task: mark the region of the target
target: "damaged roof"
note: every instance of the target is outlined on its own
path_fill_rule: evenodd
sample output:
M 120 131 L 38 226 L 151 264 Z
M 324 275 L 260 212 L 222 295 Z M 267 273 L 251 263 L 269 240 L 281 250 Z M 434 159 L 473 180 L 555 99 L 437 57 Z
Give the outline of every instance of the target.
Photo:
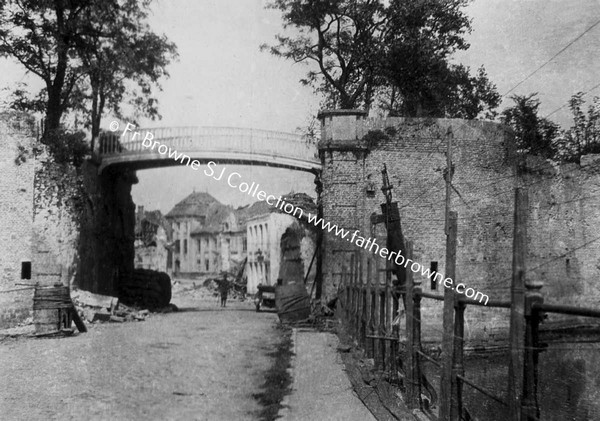
M 167 218 L 208 216 L 207 213 L 211 204 L 217 203 L 223 206 L 220 202 L 211 195 L 204 192 L 194 192 L 175 205 L 173 209 L 166 215 Z

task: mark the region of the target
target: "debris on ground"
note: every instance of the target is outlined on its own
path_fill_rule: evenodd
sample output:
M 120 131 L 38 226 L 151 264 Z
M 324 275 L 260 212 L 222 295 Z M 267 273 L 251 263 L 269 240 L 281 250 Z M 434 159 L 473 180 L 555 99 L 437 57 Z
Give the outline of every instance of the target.
M 109 322 L 114 323 L 119 323 L 145 320 L 151 312 L 147 309 L 144 309 L 126 305 L 122 303 L 115 297 L 111 297 L 80 290 L 73 290 L 71 296 L 76 309 L 81 318 L 89 323 Z
M 219 287 L 219 283 L 222 282 L 224 277 L 210 277 L 203 280 L 199 280 L 191 282 L 182 282 L 176 279 L 173 283 L 173 294 L 180 294 L 202 300 L 208 300 L 213 299 L 216 301 L 220 298 Z M 243 287 L 234 281 L 227 281 L 230 282 L 230 286 L 228 299 L 243 301 L 247 299 L 245 292 L 245 283 Z

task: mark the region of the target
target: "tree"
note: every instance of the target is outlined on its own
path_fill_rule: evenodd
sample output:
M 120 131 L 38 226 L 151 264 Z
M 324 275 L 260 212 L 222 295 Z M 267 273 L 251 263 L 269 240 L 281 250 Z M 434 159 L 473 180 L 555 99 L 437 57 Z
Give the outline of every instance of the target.
M 124 96 L 132 96 L 136 109 L 151 117 L 156 116 L 156 102 L 150 97 L 152 90 L 161 76 L 166 75 L 165 67 L 176 54 L 175 46 L 162 37 L 152 33 L 145 21 L 151 0 L 6 0 L 0 7 L 0 54 L 15 58 L 30 72 L 40 77 L 45 82 L 45 89 L 33 100 L 27 98 L 22 92 L 17 94 L 15 103 L 22 108 L 33 107 L 39 109 L 40 99 L 44 104 L 45 118 L 44 139 L 58 139 L 49 134 L 60 129 L 62 116 L 69 111 L 83 111 L 94 136 L 98 134 L 101 116 L 107 107 L 118 115 Z M 131 88 L 132 83 L 138 86 L 140 93 Z
M 569 129 L 565 130 L 557 140 L 557 146 L 558 156 L 564 160 L 569 161 L 578 161 L 582 155 L 590 153 L 600 153 L 600 97 L 594 97 L 587 110 L 587 116 L 583 108 L 586 102 L 583 100 L 584 92 L 579 92 L 573 95 L 569 101 L 569 106 L 571 110 L 573 118 L 573 124 Z
M 471 118 L 498 107 L 500 96 L 482 68 L 473 77 L 467 67 L 448 63 L 452 53 L 470 47 L 463 37 L 471 31 L 470 22 L 462 10 L 469 0 L 392 0 L 388 3 L 381 0 L 276 0 L 269 6 L 282 11 L 285 29 L 295 29 L 298 33 L 293 36 L 278 35 L 276 46 L 261 46 L 277 56 L 299 62 L 316 64 L 301 82 L 312 87 L 325 96 L 325 104 L 331 107 L 348 108 L 362 107 L 368 110 L 375 99 L 379 100 L 378 105 L 389 113 L 410 116 L 458 117 Z
M 296 0 L 275 0 L 268 7 L 280 10 L 283 14 L 284 28 L 293 27 L 298 30 L 298 35 L 293 37 L 281 35 L 276 36 L 277 45 L 271 46 L 263 44 L 260 49 L 270 51 L 273 55 L 289 59 L 295 62 L 313 62 L 318 68 L 309 71 L 301 83 L 314 87 L 316 91 L 323 92 L 328 100 L 342 108 L 349 109 L 370 104 L 372 96 L 377 80 L 377 71 L 386 19 L 385 8 L 379 0 L 314 0 L 310 1 Z
M 71 51 L 73 40 L 76 35 L 81 12 L 85 6 L 85 1 L 45 0 L 9 0 L 0 6 L 0 54 L 10 56 L 18 60 L 27 70 L 40 77 L 45 82 L 46 98 L 46 109 L 45 126 L 47 130 L 55 130 L 59 128 L 62 115 L 65 111 L 68 98 L 81 75 L 76 66 L 72 64 Z
M 500 104 L 500 96 L 487 77 L 482 66 L 476 76 L 471 76 L 469 67 L 449 63 L 450 58 L 456 51 L 469 49 L 469 45 L 463 37 L 471 31 L 470 21 L 463 11 L 468 0 L 420 0 L 416 1 L 400 0 L 392 0 L 388 10 L 389 18 L 388 29 L 384 42 L 386 46 L 382 70 L 395 96 L 392 100 L 388 109 L 391 113 L 409 116 L 421 116 L 475 118 L 484 111 L 492 110 Z
M 550 157 L 555 156 L 556 152 L 554 145 L 560 130 L 559 126 L 555 123 L 545 118 L 540 117 L 538 111 L 541 102 L 536 98 L 537 93 L 533 93 L 526 96 L 515 95 L 511 97 L 515 104 L 511 107 L 505 109 L 501 115 L 501 121 L 509 126 L 514 130 L 518 148 L 525 152 Z
M 109 3 L 99 3 L 98 7 L 85 10 L 84 26 L 81 36 L 75 41 L 75 48 L 82 63 L 82 71 L 87 75 L 87 83 L 78 85 L 79 94 L 89 102 L 88 106 L 91 110 L 88 121 L 93 140 L 99 135 L 101 118 L 107 108 L 117 116 L 122 118 L 122 107 L 124 99 L 128 97 L 138 115 L 145 115 L 154 118 L 158 116 L 157 101 L 152 95 L 153 87 L 158 85 L 160 77 L 167 76 L 166 67 L 177 54 L 175 45 L 167 40 L 165 36 L 160 36 L 152 32 L 146 22 L 150 1 L 144 1 L 141 8 L 137 1 L 126 1 L 116 12 Z

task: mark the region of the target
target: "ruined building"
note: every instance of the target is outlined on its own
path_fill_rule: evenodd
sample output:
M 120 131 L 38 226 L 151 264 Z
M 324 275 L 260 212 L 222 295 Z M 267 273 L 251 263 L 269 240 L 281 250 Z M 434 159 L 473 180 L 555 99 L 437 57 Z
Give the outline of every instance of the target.
M 269 285 L 276 285 L 277 279 L 281 278 L 284 284 L 303 281 L 307 274 L 310 261 L 314 253 L 316 244 L 315 234 L 301 221 L 260 200 L 247 208 L 237 209 L 245 222 L 248 247 L 248 258 L 246 270 L 248 282 L 247 287 L 248 293 L 256 293 L 258 284 Z M 292 202 L 291 197 L 300 196 L 291 194 L 282 197 L 288 202 Z M 314 281 L 314 265 L 311 272 L 310 282 Z
M 151 211 L 145 211 L 143 206 L 139 206 L 136 213 L 135 244 L 135 268 L 149 269 L 163 272 L 167 272 L 167 267 L 172 260 L 172 253 L 168 244 L 168 240 L 171 236 L 171 226 L 159 210 Z
M 200 273 L 216 273 L 229 270 L 232 264 L 240 260 L 242 252 L 242 243 L 239 239 L 241 230 L 238 226 L 237 219 L 233 208 L 222 204 L 209 194 L 202 192 L 194 192 L 178 203 L 174 207 L 166 216 L 171 225 L 172 233 L 169 240 L 172 251 L 172 264 L 169 268 L 173 274 Z

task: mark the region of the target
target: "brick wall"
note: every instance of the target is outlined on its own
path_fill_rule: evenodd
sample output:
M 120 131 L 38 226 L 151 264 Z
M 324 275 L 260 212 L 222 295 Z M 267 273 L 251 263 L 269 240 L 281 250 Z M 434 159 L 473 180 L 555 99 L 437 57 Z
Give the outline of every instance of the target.
M 21 262 L 31 260 L 31 254 L 34 160 L 31 152 L 36 133 L 34 120 L 23 113 L 11 112 L 0 113 L 0 143 L 3 147 L 0 156 L 0 243 L 4 249 L 0 252 L 0 291 L 12 290 L 19 287 L 14 283 L 21 281 Z M 32 290 L 10 292 L 0 292 L 0 329 L 5 328 L 29 316 L 31 309 Z
M 404 236 L 413 242 L 415 260 L 428 268 L 432 261 L 438 262 L 438 270 L 444 273 L 445 251 L 444 214 L 445 183 L 442 172 L 446 165 L 447 131 L 451 129 L 453 136 L 454 185 L 460 195 L 453 191 L 452 208 L 458 212 L 457 280 L 487 295 L 493 300 L 505 300 L 509 298 L 512 257 L 514 182 L 512 139 L 510 133 L 496 123 L 453 119 L 409 119 L 403 118 L 369 119 L 362 115 L 322 113 L 322 137 L 319 147 L 323 168 L 323 202 L 324 219 L 352 231 L 359 229 L 362 237 L 376 237 L 378 245 L 385 244 L 385 230 L 371 226 L 370 215 L 381 213 L 380 204 L 385 201 L 380 189 L 383 164 L 387 166 L 394 197 L 398 201 Z M 589 157 L 582 159 L 582 165 L 573 164 L 562 166 L 530 157 L 526 179 L 530 193 L 528 276 L 544 282 L 543 293 L 547 301 L 578 305 L 592 305 L 600 293 L 596 280 L 600 274 L 600 241 L 579 250 L 575 248 L 600 235 L 599 216 L 594 210 L 600 203 L 599 162 Z M 324 237 L 324 274 L 325 294 L 330 297 L 336 293 L 343 266 L 348 269 L 351 255 L 360 252 L 366 278 L 366 258 L 374 255 L 328 232 Z M 466 312 L 466 334 L 471 339 L 492 339 L 497 335 L 504 336 L 508 323 L 508 311 L 472 306 Z M 441 303 L 424 299 L 425 335 L 439 335 L 441 327 Z M 375 184 L 375 198 L 365 194 L 370 181 Z M 425 291 L 431 291 L 429 280 L 415 274 L 422 280 Z M 576 199 L 591 196 L 583 201 Z M 380 267 L 386 262 L 381 258 Z M 440 286 L 436 292 L 443 293 Z

